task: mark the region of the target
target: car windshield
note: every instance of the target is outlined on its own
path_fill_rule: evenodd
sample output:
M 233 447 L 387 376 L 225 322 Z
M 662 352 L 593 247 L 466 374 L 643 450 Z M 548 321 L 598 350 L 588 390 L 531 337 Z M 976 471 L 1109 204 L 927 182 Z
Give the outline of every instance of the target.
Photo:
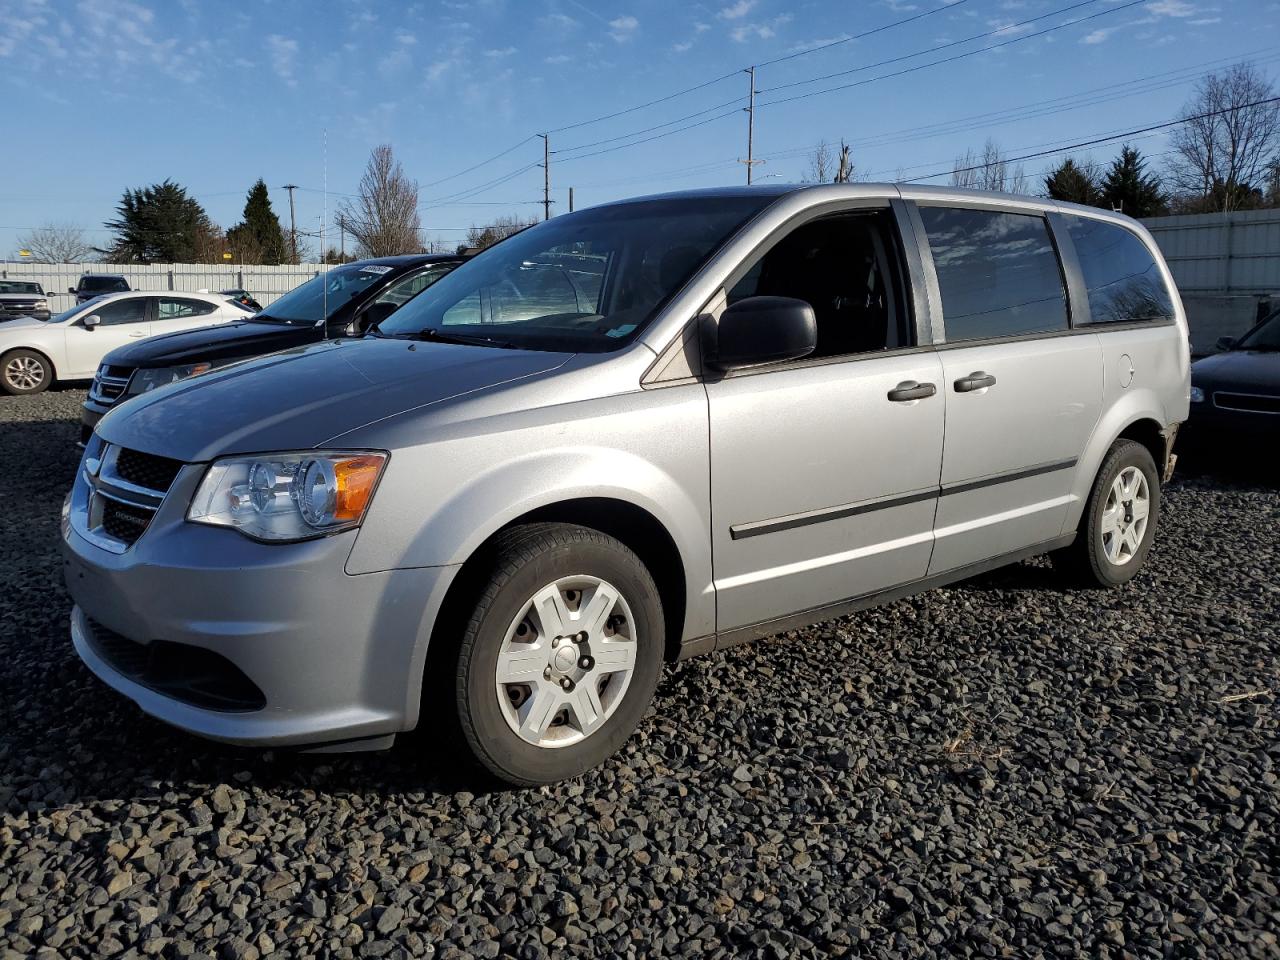
M 560 216 L 515 235 L 475 257 L 435 283 L 381 323 L 374 335 L 455 340 L 522 349 L 601 352 L 615 349 L 633 339 L 725 241 L 774 197 L 762 195 L 668 199 L 615 204 Z
M 27 294 L 42 295 L 42 291 L 39 284 L 31 282 L 11 281 L 0 281 L 0 294 Z
M 79 289 L 84 292 L 116 292 L 129 290 L 127 283 L 122 277 L 102 276 L 86 276 L 81 278 Z
M 1235 348 L 1239 349 L 1265 351 L 1280 351 L 1280 310 L 1271 314 L 1269 318 L 1241 339 Z
M 337 267 L 309 280 L 273 302 L 264 310 L 253 317 L 255 321 L 310 326 L 334 314 L 395 269 L 391 266 L 376 264 Z
M 50 323 L 59 323 L 64 322 L 79 314 L 91 312 L 92 305 L 98 302 L 104 298 L 99 296 L 78 304 L 58 314 L 51 317 L 48 321 Z

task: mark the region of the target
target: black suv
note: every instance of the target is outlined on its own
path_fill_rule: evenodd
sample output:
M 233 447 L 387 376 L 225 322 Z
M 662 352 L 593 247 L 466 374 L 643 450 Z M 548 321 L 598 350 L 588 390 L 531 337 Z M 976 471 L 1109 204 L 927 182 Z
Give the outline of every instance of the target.
M 234 362 L 332 338 L 361 335 L 465 260 L 463 256 L 422 254 L 369 259 L 335 267 L 307 281 L 246 320 L 154 337 L 115 349 L 104 357 L 82 409 L 81 443 L 86 442 L 98 420 L 116 404 L 160 386 Z
M 76 287 L 68 289 L 68 293 L 75 295 L 77 304 L 83 303 L 98 296 L 111 293 L 126 292 L 132 290 L 126 276 L 115 274 L 83 274 L 79 279 Z

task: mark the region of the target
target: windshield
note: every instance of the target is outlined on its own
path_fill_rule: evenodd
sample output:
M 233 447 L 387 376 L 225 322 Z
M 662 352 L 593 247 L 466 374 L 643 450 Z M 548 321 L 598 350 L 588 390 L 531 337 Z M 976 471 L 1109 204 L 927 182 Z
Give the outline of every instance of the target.
M 79 314 L 91 312 L 92 306 L 102 300 L 103 296 L 98 296 L 76 305 L 58 314 L 51 317 L 47 322 L 52 323 L 60 323 L 66 321 Z
M 343 266 L 332 269 L 304 283 L 278 299 L 253 318 L 257 321 L 284 323 L 294 325 L 310 326 L 334 314 L 392 271 L 393 266 L 370 264 L 362 266 Z
M 25 294 L 44 295 L 38 283 L 15 281 L 0 281 L 0 294 Z
M 83 292 L 123 292 L 129 289 L 127 282 L 122 277 L 102 276 L 83 276 L 79 284 L 79 290 Z
M 1280 311 L 1276 311 L 1261 324 L 1239 341 L 1235 348 L 1253 350 L 1280 351 Z
M 641 201 L 605 206 L 558 217 L 515 235 L 478 255 L 432 285 L 380 324 L 377 335 L 453 339 L 524 349 L 599 352 L 616 349 L 635 337 L 737 228 L 775 198 L 767 195 Z

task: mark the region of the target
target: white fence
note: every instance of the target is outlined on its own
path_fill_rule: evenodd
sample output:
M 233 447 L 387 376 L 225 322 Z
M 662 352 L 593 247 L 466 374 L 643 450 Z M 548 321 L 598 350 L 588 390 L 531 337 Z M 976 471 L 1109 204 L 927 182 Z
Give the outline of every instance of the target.
M 1187 294 L 1248 295 L 1280 294 L 1280 209 L 1267 209 L 1227 213 L 1172 216 L 1146 219 L 1142 222 L 1150 230 L 1163 253 L 1181 293 Z
M 117 264 L 101 263 L 55 264 L 7 262 L 0 266 L 0 278 L 37 281 L 53 298 L 51 306 L 56 312 L 74 305 L 74 297 L 67 293 L 84 273 L 125 275 L 133 289 L 194 292 L 205 290 L 213 292 L 234 288 L 247 290 L 265 306 L 293 288 L 330 267 L 324 263 L 275 266 L 220 264 Z

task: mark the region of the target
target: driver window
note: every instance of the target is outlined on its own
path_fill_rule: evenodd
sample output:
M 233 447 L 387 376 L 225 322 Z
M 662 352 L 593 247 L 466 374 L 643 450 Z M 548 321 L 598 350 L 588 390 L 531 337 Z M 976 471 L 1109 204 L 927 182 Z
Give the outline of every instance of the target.
M 375 303 L 392 303 L 398 308 L 428 287 L 441 277 L 448 273 L 450 268 L 446 267 L 425 270 L 391 285 L 376 298 Z
M 910 346 L 914 343 L 898 259 L 895 223 L 889 210 L 837 215 L 810 221 L 793 230 L 757 259 L 727 293 L 729 305 L 751 296 L 781 296 L 804 300 L 813 307 L 817 323 L 817 346 L 810 358 L 860 354 Z
M 98 315 L 103 326 L 134 323 L 141 323 L 146 321 L 146 297 L 135 297 L 104 304 L 89 313 Z

